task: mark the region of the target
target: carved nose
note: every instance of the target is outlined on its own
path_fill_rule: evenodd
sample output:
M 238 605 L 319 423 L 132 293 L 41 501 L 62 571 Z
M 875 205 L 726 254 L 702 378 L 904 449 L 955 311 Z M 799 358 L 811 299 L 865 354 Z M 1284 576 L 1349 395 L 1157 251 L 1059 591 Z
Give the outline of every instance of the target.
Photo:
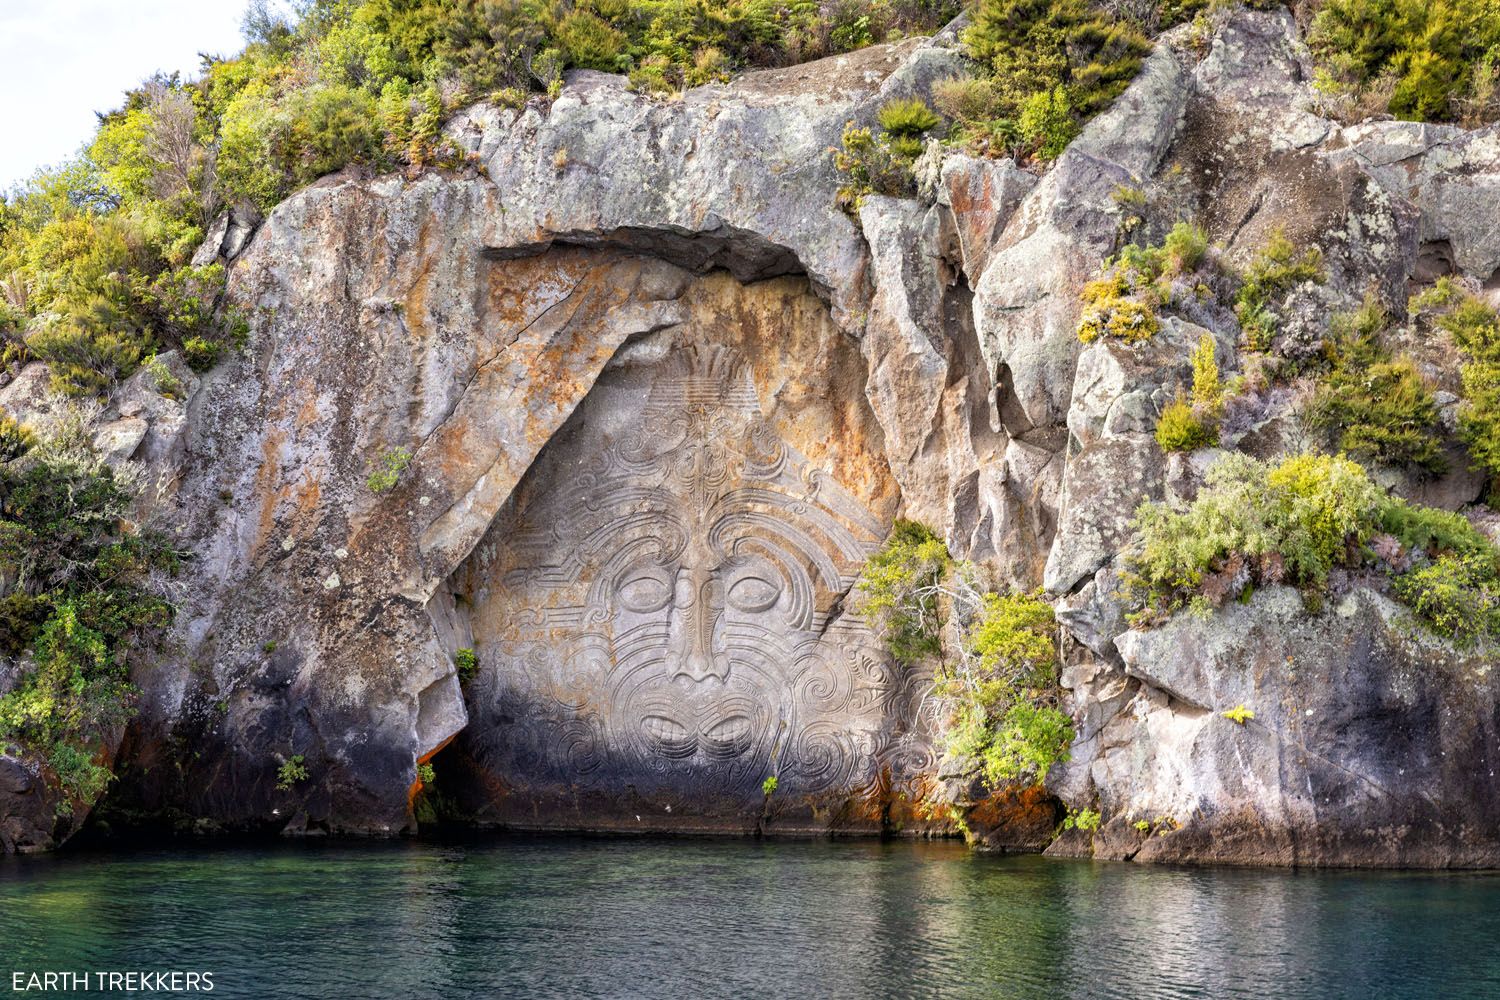
M 685 676 L 697 683 L 712 678 L 723 681 L 728 675 L 728 664 L 714 649 L 714 634 L 723 610 L 722 586 L 710 574 L 700 571 L 686 574 L 686 579 L 679 581 L 681 597 L 677 610 L 676 665 L 673 676 Z

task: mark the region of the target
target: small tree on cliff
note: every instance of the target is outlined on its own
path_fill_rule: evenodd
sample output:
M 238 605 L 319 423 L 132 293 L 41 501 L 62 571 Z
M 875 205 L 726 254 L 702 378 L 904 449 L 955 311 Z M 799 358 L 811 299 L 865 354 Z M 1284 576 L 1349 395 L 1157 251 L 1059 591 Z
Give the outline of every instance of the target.
M 974 565 L 953 560 L 942 540 L 923 524 L 898 520 L 885 544 L 868 562 L 857 585 L 860 611 L 870 619 L 897 660 L 908 665 L 934 663 L 933 694 L 943 707 L 946 757 L 995 788 L 1012 783 L 1040 784 L 1053 764 L 1067 759 L 1074 731 L 1071 719 L 1058 708 L 1056 630 L 1052 609 L 1037 593 L 999 593 L 982 587 Z

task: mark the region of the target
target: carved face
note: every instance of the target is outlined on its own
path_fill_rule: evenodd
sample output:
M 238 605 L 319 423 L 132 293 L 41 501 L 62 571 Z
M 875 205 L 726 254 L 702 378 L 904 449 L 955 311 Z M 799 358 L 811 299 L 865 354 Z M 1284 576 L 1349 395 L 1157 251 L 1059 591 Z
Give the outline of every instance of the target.
M 889 699 L 900 683 L 862 625 L 833 612 L 880 536 L 881 526 L 853 498 L 787 446 L 761 416 L 748 376 L 728 351 L 689 350 L 654 371 L 645 405 L 629 419 L 610 420 L 615 400 L 605 396 L 595 414 L 586 409 L 550 467 L 551 489 L 524 491 L 487 575 L 503 579 L 502 613 L 485 617 L 505 623 L 506 632 L 482 658 L 506 704 L 496 714 L 515 720 L 511 741 L 540 740 L 563 719 L 571 725 L 564 761 L 575 777 L 595 760 L 621 760 L 664 777 L 688 774 L 721 787 L 756 786 L 769 773 L 839 781 L 869 774 Z

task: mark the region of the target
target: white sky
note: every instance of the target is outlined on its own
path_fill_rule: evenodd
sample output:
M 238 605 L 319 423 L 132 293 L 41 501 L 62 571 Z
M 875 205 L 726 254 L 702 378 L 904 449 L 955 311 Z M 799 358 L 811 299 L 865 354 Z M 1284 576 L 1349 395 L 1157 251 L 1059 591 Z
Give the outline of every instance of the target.
M 200 64 L 198 52 L 228 56 L 244 46 L 238 30 L 247 0 L 0 0 L 0 171 L 0 191 L 30 176 L 37 167 L 61 162 L 80 148 L 93 132 L 96 111 L 109 111 L 123 103 L 123 94 L 159 69 L 195 75 Z

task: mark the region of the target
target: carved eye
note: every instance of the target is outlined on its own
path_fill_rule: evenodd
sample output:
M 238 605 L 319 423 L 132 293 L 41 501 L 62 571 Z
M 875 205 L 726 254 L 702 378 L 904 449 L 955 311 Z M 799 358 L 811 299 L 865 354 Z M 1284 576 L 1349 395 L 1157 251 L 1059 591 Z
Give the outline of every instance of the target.
M 763 578 L 755 576 L 743 576 L 733 584 L 728 593 L 728 601 L 737 609 L 748 612 L 759 612 L 767 610 L 775 604 L 781 592 L 781 587 Z
M 616 592 L 621 603 L 632 612 L 647 613 L 658 611 L 668 603 L 672 595 L 672 588 L 666 580 L 658 576 L 649 574 L 643 574 L 623 579 L 617 584 Z

